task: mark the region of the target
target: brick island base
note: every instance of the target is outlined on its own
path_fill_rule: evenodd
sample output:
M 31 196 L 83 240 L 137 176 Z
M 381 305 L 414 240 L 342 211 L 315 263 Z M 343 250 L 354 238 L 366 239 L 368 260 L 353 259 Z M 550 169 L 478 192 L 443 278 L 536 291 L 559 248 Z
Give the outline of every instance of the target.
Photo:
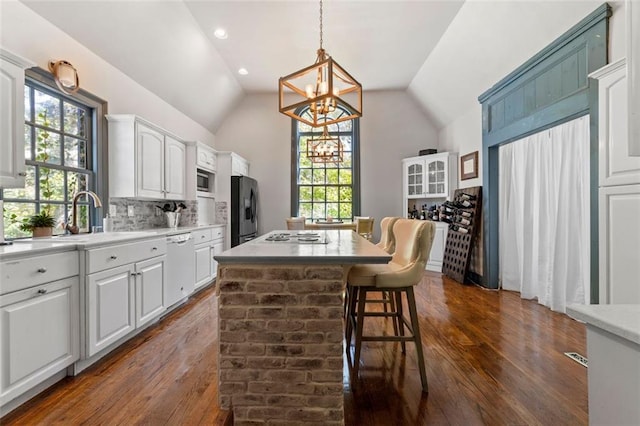
M 344 279 L 348 266 L 334 264 L 327 265 L 317 264 L 310 265 L 220 264 L 218 274 L 219 308 L 219 397 L 221 408 L 233 410 L 235 425 L 344 425 L 343 394 L 343 299 Z

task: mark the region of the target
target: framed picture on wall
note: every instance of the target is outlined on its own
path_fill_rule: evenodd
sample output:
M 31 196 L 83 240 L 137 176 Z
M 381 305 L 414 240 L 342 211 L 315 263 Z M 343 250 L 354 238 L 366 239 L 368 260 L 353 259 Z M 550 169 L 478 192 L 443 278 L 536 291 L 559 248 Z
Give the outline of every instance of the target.
M 460 157 L 460 162 L 461 180 L 465 180 L 479 177 L 478 176 L 478 151 L 470 153 Z

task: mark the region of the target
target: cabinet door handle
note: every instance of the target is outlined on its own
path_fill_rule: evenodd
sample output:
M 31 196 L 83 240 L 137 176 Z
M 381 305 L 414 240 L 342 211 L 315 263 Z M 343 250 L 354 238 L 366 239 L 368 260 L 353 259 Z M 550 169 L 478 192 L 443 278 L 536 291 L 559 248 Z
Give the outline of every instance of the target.
M 37 293 L 42 295 L 47 293 L 48 290 L 43 288 L 44 289 L 39 289 L 37 292 Z
M 20 172 L 19 171 L 18 176 L 23 177 L 27 176 L 26 175 L 26 172 Z
M 111 255 L 110 258 L 112 260 L 116 260 L 117 258 L 117 256 L 115 255 Z
M 44 273 L 48 270 L 46 268 L 42 267 L 38 269 L 37 272 L 42 273 Z
M 205 235 L 201 235 L 201 239 L 204 239 L 205 237 Z
M 152 247 L 152 251 L 156 251 L 157 249 L 157 247 Z

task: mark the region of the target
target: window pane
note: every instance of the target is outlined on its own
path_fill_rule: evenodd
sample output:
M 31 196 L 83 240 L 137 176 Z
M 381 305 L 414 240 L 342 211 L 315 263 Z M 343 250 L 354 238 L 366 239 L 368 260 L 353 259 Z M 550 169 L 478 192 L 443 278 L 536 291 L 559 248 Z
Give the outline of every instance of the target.
M 73 196 L 76 192 L 82 191 L 86 191 L 88 188 L 88 180 L 89 178 L 87 174 L 78 173 L 72 172 L 68 172 L 67 177 L 67 189 L 68 199 L 71 200 Z
M 352 173 L 350 169 L 341 169 L 339 175 L 339 182 L 342 184 L 351 184 L 352 182 Z
M 313 190 L 313 201 L 315 202 L 320 201 L 324 201 L 325 199 L 325 187 L 314 187 Z M 315 205 L 314 207 L 314 212 L 315 210 Z
M 88 211 L 88 205 L 84 204 L 78 204 L 77 206 L 78 214 L 77 225 L 80 229 L 79 232 L 84 233 L 89 232 L 88 217 L 87 213 Z M 72 205 L 68 203 L 67 207 L 68 211 L 68 217 L 72 220 Z
M 31 126 L 27 125 L 25 125 L 24 133 L 25 143 L 25 160 L 33 160 L 32 155 L 32 149 Z
M 19 230 L 23 219 L 26 219 L 35 213 L 35 203 L 5 202 L 3 211 L 5 228 L 4 230 L 6 238 L 18 238 L 31 236 L 31 232 Z
M 340 139 L 343 145 L 343 150 L 346 152 L 351 152 L 352 150 L 352 138 L 349 136 L 341 136 Z
M 49 95 L 38 90 L 34 90 L 35 96 L 35 112 L 36 114 L 35 119 L 36 123 L 46 127 L 59 130 L 60 128 L 60 101 L 56 98 Z
M 42 201 L 48 200 L 57 201 L 64 201 L 65 192 L 64 191 L 64 171 L 40 167 L 40 177 L 39 181 L 40 187 L 40 193 L 38 199 Z
M 341 203 L 340 206 L 340 219 L 350 219 L 353 217 L 352 212 L 352 204 L 350 203 Z
M 42 204 L 39 211 L 46 211 L 55 219 L 55 223 L 53 233 L 56 234 L 60 234 L 64 233 L 64 229 L 62 228 L 61 224 L 66 222 L 65 217 L 65 205 L 61 204 Z
M 61 153 L 60 136 L 59 134 L 40 129 L 36 129 L 36 150 L 35 161 L 60 165 L 61 161 L 60 155 Z
M 350 169 L 352 166 L 351 157 L 352 159 L 352 154 L 350 153 L 344 153 L 343 158 L 343 160 L 341 164 L 341 168 L 346 168 Z
M 339 199 L 339 191 L 338 187 L 327 187 L 326 190 L 326 201 L 329 202 L 337 202 Z
M 338 176 L 338 169 L 333 168 L 331 169 L 327 169 L 326 172 L 327 183 L 330 184 L 337 184 L 339 183 Z
M 312 200 L 312 187 L 308 186 L 303 186 L 299 188 L 299 201 L 303 202 Z
M 85 110 L 74 105 L 65 102 L 63 103 L 64 113 L 64 132 L 72 134 L 79 136 L 86 136 L 85 121 Z
M 313 216 L 311 216 L 315 219 L 321 219 L 326 218 L 326 214 L 325 205 L 324 203 L 313 203 Z
M 349 186 L 341 186 L 340 189 L 340 201 L 342 202 L 349 201 L 347 202 L 352 202 L 352 188 Z
M 306 218 L 311 218 L 312 216 L 312 204 L 310 203 L 300 203 L 299 206 L 298 216 L 303 216 Z
M 301 169 L 299 174 L 299 178 L 298 183 L 303 184 L 311 184 L 312 182 L 312 170 L 310 169 Z
M 10 188 L 4 189 L 3 193 L 5 199 L 12 199 L 35 200 L 35 167 L 26 165 L 26 169 L 25 184 L 24 188 Z
M 315 169 L 314 167 L 313 174 L 313 183 L 316 184 L 324 184 L 325 182 L 325 170 L 323 169 Z
M 25 86 L 24 91 L 24 117 L 25 121 L 31 121 L 31 91 L 29 87 Z
M 327 203 L 327 207 L 326 214 L 327 212 L 327 217 L 338 218 L 339 216 L 339 207 L 337 203 Z
M 64 165 L 66 166 L 80 168 L 86 168 L 86 143 L 84 140 L 68 137 L 64 137 Z

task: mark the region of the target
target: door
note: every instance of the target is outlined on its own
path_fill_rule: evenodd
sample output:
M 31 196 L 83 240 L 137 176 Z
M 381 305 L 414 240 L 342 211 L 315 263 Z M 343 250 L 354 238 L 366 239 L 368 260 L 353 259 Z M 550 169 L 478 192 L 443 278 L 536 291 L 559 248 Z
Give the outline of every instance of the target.
M 224 241 L 218 241 L 213 244 L 211 252 L 212 264 L 212 278 L 216 278 L 217 277 L 217 273 L 218 263 L 214 258 L 214 256 L 218 255 L 224 251 Z
M 137 157 L 136 161 L 137 167 L 136 178 L 137 176 L 137 196 L 144 197 L 162 199 L 164 198 L 164 162 L 165 158 L 164 145 L 164 136 L 160 133 L 140 123 L 136 123 L 137 152 L 136 153 Z
M 441 159 L 429 161 L 426 164 L 426 181 L 427 179 L 426 192 L 430 195 L 437 195 L 445 197 L 447 196 L 447 160 L 446 159 Z
M 87 276 L 88 296 L 88 326 L 89 330 L 88 355 L 92 356 L 135 329 L 135 278 L 132 264 L 92 274 Z
M 165 311 L 165 307 L 163 295 L 164 285 L 166 275 L 165 268 L 166 256 L 161 256 L 145 261 L 136 263 L 135 267 L 136 309 L 136 328 L 141 326 L 149 322 L 157 317 Z
M 79 359 L 79 311 L 78 278 L 77 276 L 0 297 L 0 341 L 2 349 L 0 360 L 0 404 L 4 404 L 50 377 Z
M 197 246 L 195 250 L 196 269 L 195 276 L 195 288 L 198 288 L 208 283 L 212 278 L 212 265 L 213 259 L 212 254 L 212 247 L 208 244 Z
M 448 229 L 448 224 L 436 222 L 434 237 L 428 261 L 426 267 L 427 270 L 441 272 L 444 257 L 444 253 Z
M 183 143 L 165 135 L 165 195 L 167 199 L 184 200 L 186 191 L 185 182 L 186 147 Z

